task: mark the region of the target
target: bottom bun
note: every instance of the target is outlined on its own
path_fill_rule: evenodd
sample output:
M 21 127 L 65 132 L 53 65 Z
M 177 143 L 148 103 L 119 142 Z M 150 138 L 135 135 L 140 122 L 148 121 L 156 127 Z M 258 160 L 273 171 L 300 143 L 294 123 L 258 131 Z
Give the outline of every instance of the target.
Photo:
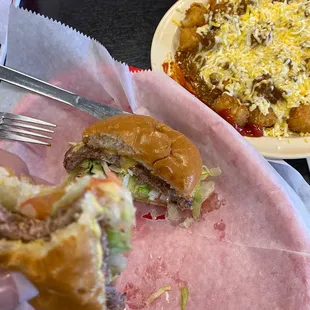
M 103 253 L 100 241 L 100 234 L 98 234 L 99 225 L 94 223 L 88 214 L 82 214 L 79 220 L 65 228 L 59 230 L 52 234 L 52 238 L 48 241 L 38 240 L 24 244 L 20 241 L 14 241 L 0 240 L 0 265 L 5 268 L 22 272 L 39 289 L 39 295 L 30 302 L 37 310 L 66 310 L 70 309 L 75 310 L 106 310 L 105 282 L 102 270 Z

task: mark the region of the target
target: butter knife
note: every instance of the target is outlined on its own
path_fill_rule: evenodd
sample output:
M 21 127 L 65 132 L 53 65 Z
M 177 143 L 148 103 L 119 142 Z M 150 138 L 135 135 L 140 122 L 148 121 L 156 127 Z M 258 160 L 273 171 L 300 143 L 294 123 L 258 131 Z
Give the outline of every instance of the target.
M 111 116 L 119 114 L 128 114 L 120 109 L 96 102 L 73 93 L 40 80 L 18 71 L 5 66 L 0 65 L 0 80 L 14 85 L 33 92 L 59 101 L 83 111 L 95 117 L 100 119 Z

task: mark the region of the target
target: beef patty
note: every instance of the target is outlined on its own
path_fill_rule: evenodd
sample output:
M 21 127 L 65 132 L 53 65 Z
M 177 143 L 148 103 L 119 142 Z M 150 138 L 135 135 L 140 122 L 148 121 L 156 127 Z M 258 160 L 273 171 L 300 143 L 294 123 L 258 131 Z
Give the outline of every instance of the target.
M 81 213 L 81 209 L 77 206 L 68 208 L 60 208 L 56 211 L 54 215 L 48 218 L 44 221 L 27 217 L 20 214 L 10 212 L 6 209 L 0 205 L 0 238 L 5 238 L 11 240 L 21 240 L 25 242 L 29 242 L 38 239 L 42 239 L 49 240 L 52 233 L 59 229 L 66 227 L 72 223 L 78 218 Z
M 86 159 L 100 160 L 105 161 L 116 166 L 120 166 L 120 156 L 106 151 L 93 149 L 86 146 L 87 145 L 82 145 L 82 146 L 77 149 L 79 150 L 75 150 L 75 147 L 70 148 L 66 153 L 64 159 L 64 165 L 65 169 L 69 172 L 73 171 L 76 167 Z
M 151 171 L 140 164 L 130 168 L 130 169 L 140 182 L 147 184 L 158 190 L 164 194 L 165 196 L 169 197 L 170 201 L 177 204 L 181 209 L 191 208 L 194 200 L 190 197 L 185 197 L 179 194 L 165 181 L 159 177 L 154 175 Z M 93 149 L 83 144 L 78 150 L 74 151 L 74 147 L 70 148 L 65 155 L 64 164 L 65 169 L 69 172 L 73 171 L 74 169 L 86 159 L 95 160 L 100 160 L 105 161 L 110 164 L 120 167 L 120 156 L 103 150 Z
M 178 195 L 174 189 L 165 181 L 158 177 L 152 174 L 152 172 L 143 166 L 139 164 L 129 169 L 133 172 L 133 173 L 138 179 L 140 181 L 143 183 L 147 184 L 160 191 L 166 196 L 169 197 L 170 201 L 177 204 L 179 207 L 183 209 L 192 207 L 193 200 L 192 198 L 186 199 L 185 197 Z

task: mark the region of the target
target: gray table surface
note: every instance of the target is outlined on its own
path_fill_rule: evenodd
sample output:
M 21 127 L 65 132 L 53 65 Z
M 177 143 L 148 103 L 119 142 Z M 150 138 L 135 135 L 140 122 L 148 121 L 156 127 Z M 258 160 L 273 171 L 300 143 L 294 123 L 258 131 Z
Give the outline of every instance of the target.
M 101 42 L 109 51 L 114 58 L 136 67 L 146 69 L 150 69 L 150 51 L 152 38 L 157 25 L 165 13 L 175 2 L 175 0 L 23 0 L 21 6 L 62 22 Z M 308 167 L 305 159 L 286 161 L 290 164 L 302 174 L 309 184 L 310 182 L 310 176 Z

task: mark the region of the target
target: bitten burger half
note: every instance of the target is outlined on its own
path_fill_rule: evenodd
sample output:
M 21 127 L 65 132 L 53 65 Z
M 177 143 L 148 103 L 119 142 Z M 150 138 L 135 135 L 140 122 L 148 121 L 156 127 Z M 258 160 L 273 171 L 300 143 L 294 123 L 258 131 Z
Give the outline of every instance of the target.
M 192 208 L 196 201 L 201 196 L 199 190 L 203 172 L 202 160 L 200 153 L 194 144 L 182 134 L 148 116 L 129 115 L 118 115 L 101 120 L 93 124 L 83 132 L 82 141 L 69 149 L 65 155 L 64 162 L 64 167 L 73 178 L 79 176 L 87 174 L 104 175 L 106 168 L 116 173 L 126 187 L 132 192 L 134 199 L 146 202 L 165 206 L 169 203 L 173 203 L 182 209 Z
M 37 310 L 65 310 L 69 309 L 80 310 L 123 310 L 125 306 L 125 296 L 115 290 L 112 283 L 125 266 L 126 262 L 123 254 L 130 250 L 131 231 L 135 221 L 135 211 L 130 192 L 122 187 L 118 179 L 112 174 L 105 179 L 101 179 L 90 176 L 85 176 L 77 179 L 72 183 L 54 187 L 33 185 L 28 178 L 18 178 L 5 168 L 0 167 L 0 266 L 7 269 L 21 271 L 39 289 L 39 295 L 30 302 Z

